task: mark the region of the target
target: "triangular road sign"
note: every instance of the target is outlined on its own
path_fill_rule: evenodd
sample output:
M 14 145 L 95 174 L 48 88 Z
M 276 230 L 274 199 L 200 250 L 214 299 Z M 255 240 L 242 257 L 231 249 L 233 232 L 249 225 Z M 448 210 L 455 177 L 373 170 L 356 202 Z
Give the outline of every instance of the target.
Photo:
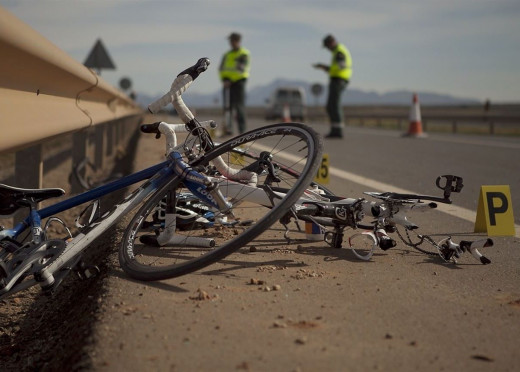
M 115 69 L 115 66 L 101 40 L 102 39 L 98 39 L 95 44 L 85 61 L 84 65 L 90 68 L 98 69 L 98 73 L 102 68 L 107 69 Z

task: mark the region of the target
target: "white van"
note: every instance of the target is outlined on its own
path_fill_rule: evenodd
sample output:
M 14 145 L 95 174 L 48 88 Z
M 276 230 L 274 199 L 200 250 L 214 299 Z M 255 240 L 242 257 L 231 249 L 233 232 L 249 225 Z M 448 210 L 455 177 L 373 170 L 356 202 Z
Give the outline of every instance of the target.
M 290 87 L 279 87 L 272 93 L 271 98 L 266 101 L 267 105 L 265 115 L 266 120 L 280 120 L 284 118 L 284 110 L 285 106 L 289 107 L 291 120 L 296 121 L 304 121 L 306 113 L 306 107 L 305 92 L 303 88 L 295 86 Z

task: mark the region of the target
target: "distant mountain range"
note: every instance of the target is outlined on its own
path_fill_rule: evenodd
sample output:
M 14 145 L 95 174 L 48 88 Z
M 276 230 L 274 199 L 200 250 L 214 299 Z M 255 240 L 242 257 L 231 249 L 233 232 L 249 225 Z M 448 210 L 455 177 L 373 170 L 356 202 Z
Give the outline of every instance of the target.
M 318 96 L 314 96 L 311 91 L 312 83 L 300 81 L 281 79 L 277 79 L 266 85 L 248 87 L 247 94 L 247 105 L 252 106 L 264 106 L 271 94 L 276 88 L 284 86 L 295 86 L 302 87 L 305 91 L 308 105 L 325 105 L 327 85 L 322 85 L 322 93 Z M 408 105 L 411 103 L 413 92 L 405 90 L 392 91 L 385 93 L 379 93 L 371 91 L 367 92 L 362 90 L 348 88 L 342 99 L 343 104 L 360 105 Z M 473 104 L 482 104 L 479 100 L 469 98 L 455 97 L 451 95 L 426 92 L 417 92 L 421 105 L 450 105 Z M 187 94 L 184 98 L 189 105 L 195 107 L 213 107 L 221 105 L 221 89 L 208 94 L 192 93 Z M 161 96 L 153 96 L 137 93 L 137 102 L 144 107 Z

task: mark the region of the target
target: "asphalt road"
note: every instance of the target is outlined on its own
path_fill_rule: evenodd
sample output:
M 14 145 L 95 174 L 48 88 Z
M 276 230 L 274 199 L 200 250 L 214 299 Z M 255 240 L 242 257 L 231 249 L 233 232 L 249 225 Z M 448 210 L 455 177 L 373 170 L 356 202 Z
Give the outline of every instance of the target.
M 165 281 L 144 283 L 129 279 L 118 266 L 117 249 L 126 226 L 124 222 L 96 243 L 110 257 L 102 266 L 102 278 L 81 283 L 72 277 L 53 298 L 40 298 L 22 312 L 20 305 L 31 298 L 22 296 L 4 302 L 7 313 L 2 322 L 3 331 L 9 329 L 8 346 L 1 349 L 0 364 L 7 371 L 31 370 L 168 371 L 230 371 L 234 370 L 273 371 L 461 370 L 466 371 L 517 371 L 520 360 L 517 343 L 520 326 L 520 263 L 519 237 L 495 237 L 495 246 L 481 250 L 493 263 L 484 266 L 465 254 L 457 265 L 446 264 L 438 257 L 426 256 L 398 241 L 398 246 L 386 252 L 378 251 L 368 263 L 355 258 L 349 249 L 332 249 L 324 243 L 298 240 L 288 245 L 279 230 L 267 233 L 220 262 L 195 273 Z M 410 215 L 411 220 L 419 225 L 421 233 L 431 234 L 436 240 L 451 234 L 455 240 L 481 238 L 485 234 L 474 234 L 470 211 L 476 210 L 480 184 L 510 184 L 514 207 L 519 205 L 518 139 L 478 136 L 430 135 L 422 139 L 402 138 L 399 132 L 348 127 L 343 140 L 325 140 L 325 152 L 329 154 L 332 168 L 329 188 L 339 195 L 362 198 L 364 191 L 393 191 L 402 189 L 425 194 L 442 195 L 433 184 L 437 176 L 451 173 L 464 177 L 465 186 L 461 194 L 452 196 L 454 203 L 445 210 Z M 163 142 L 141 135 L 134 164 L 135 172 L 163 159 Z M 323 135 L 329 130 L 326 124 L 310 124 Z M 250 127 L 265 125 L 264 120 L 249 120 Z M 6 321 L 16 313 L 21 320 Z
M 101 305 L 92 345 L 85 350 L 93 370 L 175 370 L 184 371 L 219 370 L 288 371 L 447 370 L 484 371 L 517 369 L 519 358 L 515 341 L 519 330 L 519 238 L 496 237 L 494 247 L 483 249 L 493 264 L 484 266 L 465 254 L 457 265 L 445 264 L 437 257 L 425 256 L 398 241 L 398 246 L 386 252 L 378 251 L 369 262 L 357 260 L 348 249 L 332 249 L 323 242 L 297 241 L 290 245 L 275 231 L 267 232 L 224 260 L 192 274 L 158 283 L 142 283 L 128 280 L 115 261 L 108 275 L 105 294 L 97 299 Z M 441 195 L 433 184 L 438 175 L 453 173 L 464 177 L 466 186 L 462 194 L 453 197 L 455 203 L 444 212 L 432 211 L 409 216 L 420 226 L 421 233 L 430 234 L 436 239 L 450 235 L 456 240 L 481 238 L 486 235 L 473 233 L 473 224 L 455 205 L 474 210 L 480 184 L 509 183 L 514 196 L 519 175 L 512 160 L 519 143 L 493 138 L 494 146 L 482 145 L 483 137 L 430 136 L 425 139 L 400 138 L 400 133 L 347 128 L 345 140 L 325 140 L 325 150 L 330 156 L 334 171 L 329 188 L 339 195 L 358 197 L 375 185 Z M 140 140 L 138 170 L 156 160 L 148 156 L 158 147 L 152 138 Z M 314 124 L 316 131 L 325 134 L 327 126 Z M 249 120 L 250 127 L 264 125 L 264 121 Z M 253 278 L 263 282 L 263 286 L 251 285 Z M 251 253 L 249 245 L 257 247 Z

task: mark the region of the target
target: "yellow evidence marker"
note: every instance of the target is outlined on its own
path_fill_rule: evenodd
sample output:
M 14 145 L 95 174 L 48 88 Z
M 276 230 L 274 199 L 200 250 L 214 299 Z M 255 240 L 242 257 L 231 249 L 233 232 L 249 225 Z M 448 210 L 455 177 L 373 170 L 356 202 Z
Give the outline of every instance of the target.
M 487 236 L 515 236 L 515 230 L 513 210 L 509 185 L 493 185 L 491 186 L 481 186 L 476 219 L 474 227 L 474 232 L 487 232 Z
M 329 184 L 330 180 L 329 163 L 329 155 L 325 153 L 322 156 L 322 160 L 320 166 L 316 175 L 314 179 L 315 182 L 322 184 Z

